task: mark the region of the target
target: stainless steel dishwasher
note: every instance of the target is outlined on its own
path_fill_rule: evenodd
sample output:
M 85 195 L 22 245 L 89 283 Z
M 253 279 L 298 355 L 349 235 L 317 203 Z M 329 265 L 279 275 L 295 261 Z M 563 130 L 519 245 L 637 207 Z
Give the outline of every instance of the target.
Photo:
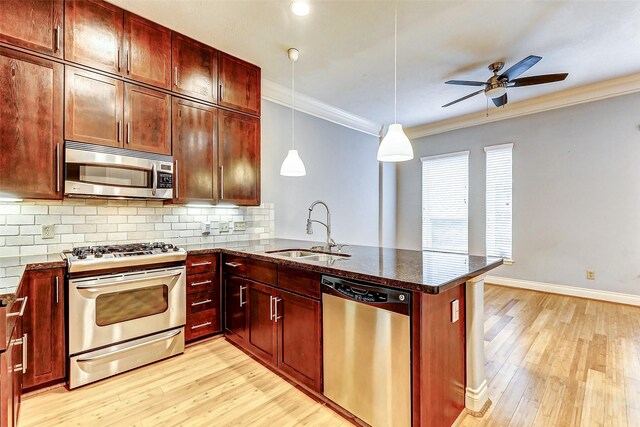
M 390 426 L 411 426 L 411 408 L 410 293 L 346 280 L 329 276 L 322 276 L 323 330 L 323 365 L 324 395 L 373 427 Z

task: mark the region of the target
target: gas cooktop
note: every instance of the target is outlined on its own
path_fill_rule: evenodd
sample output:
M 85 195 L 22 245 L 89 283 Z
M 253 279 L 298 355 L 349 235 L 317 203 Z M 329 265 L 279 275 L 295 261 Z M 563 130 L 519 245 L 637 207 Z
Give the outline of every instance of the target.
M 185 261 L 187 253 L 185 249 L 163 242 L 156 242 L 154 243 L 138 243 L 118 245 L 87 246 L 74 248 L 70 251 L 64 251 L 62 255 L 67 261 L 70 272 L 86 271 L 131 266 L 144 266 L 148 264 L 154 264 L 177 261 Z

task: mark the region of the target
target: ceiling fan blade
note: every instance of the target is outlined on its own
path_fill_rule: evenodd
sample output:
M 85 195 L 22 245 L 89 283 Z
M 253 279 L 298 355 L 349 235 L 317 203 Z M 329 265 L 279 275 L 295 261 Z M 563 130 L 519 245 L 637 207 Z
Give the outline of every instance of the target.
M 508 85 L 510 87 L 515 87 L 535 85 L 548 83 L 561 81 L 565 80 L 569 73 L 559 73 L 555 74 L 540 75 L 521 78 L 516 79 L 511 81 Z
M 447 107 L 454 104 L 484 92 L 484 88 L 480 90 L 475 92 L 458 99 L 442 106 L 443 107 Z
M 498 107 L 505 105 L 507 102 L 507 93 L 504 94 L 504 95 L 498 98 L 492 98 L 493 103 Z
M 510 81 L 514 79 L 532 67 L 543 58 L 533 55 L 531 55 L 526 58 L 515 64 L 508 69 L 499 76 L 499 80 L 505 80 Z
M 450 80 L 445 82 L 445 84 L 459 85 L 470 86 L 485 86 L 488 84 L 485 82 L 476 81 L 456 80 Z

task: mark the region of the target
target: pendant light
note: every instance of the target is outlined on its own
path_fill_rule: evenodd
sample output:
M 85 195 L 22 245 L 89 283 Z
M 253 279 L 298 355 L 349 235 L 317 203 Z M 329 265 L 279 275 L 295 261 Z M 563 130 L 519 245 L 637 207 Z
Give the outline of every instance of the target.
M 403 131 L 402 125 L 397 123 L 397 3 L 396 3 L 394 19 L 394 110 L 394 123 L 388 126 L 389 128 L 378 149 L 377 156 L 377 160 L 383 162 L 396 162 L 405 161 L 413 159 L 413 150 L 410 141 Z
M 292 109 L 292 149 L 288 151 L 288 153 L 282 164 L 280 171 L 280 175 L 285 176 L 306 176 L 306 169 L 295 147 L 295 63 L 299 56 L 299 51 L 294 48 L 290 48 L 287 52 L 292 64 Z

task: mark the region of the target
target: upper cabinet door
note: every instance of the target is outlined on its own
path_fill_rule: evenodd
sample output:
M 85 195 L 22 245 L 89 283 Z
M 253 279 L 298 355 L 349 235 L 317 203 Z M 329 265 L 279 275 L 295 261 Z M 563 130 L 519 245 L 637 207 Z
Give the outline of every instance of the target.
M 220 85 L 219 104 L 227 107 L 247 113 L 260 116 L 261 94 L 261 72 L 260 68 L 227 54 L 220 52 Z
M 63 47 L 63 0 L 0 0 L 0 41 L 56 57 L 62 57 Z
M 176 177 L 174 181 L 174 202 L 206 201 L 217 202 L 217 174 L 214 173 L 217 162 L 217 110 L 213 107 L 188 101 L 178 98 L 173 98 L 172 115 L 172 126 L 173 130 L 172 149 L 175 165 Z
M 136 15 L 125 11 L 124 20 L 124 29 L 125 69 L 124 75 L 134 80 L 166 89 L 171 89 L 171 31 L 167 28 Z
M 62 198 L 61 171 L 63 132 L 63 65 L 44 59 L 7 49 L 0 48 L 0 117 L 0 193 L 6 193 L 26 198 L 56 199 Z
M 172 62 L 173 68 L 172 91 L 213 103 L 217 103 L 217 78 L 218 74 L 217 63 L 217 50 L 177 33 L 172 33 Z
M 67 66 L 65 70 L 65 139 L 115 147 L 121 147 L 123 143 L 123 108 L 122 104 L 124 83 L 114 78 Z
M 125 124 L 124 148 L 141 151 L 171 155 L 171 128 L 170 124 L 171 102 L 170 95 L 154 90 L 125 83 L 125 90 L 124 114 Z
M 226 111 L 219 111 L 219 147 L 220 179 L 220 200 L 239 205 L 260 205 L 260 119 Z
M 65 59 L 74 62 L 119 75 L 122 69 L 121 58 L 121 48 L 123 29 L 123 10 L 101 0 L 66 0 L 65 5 Z

